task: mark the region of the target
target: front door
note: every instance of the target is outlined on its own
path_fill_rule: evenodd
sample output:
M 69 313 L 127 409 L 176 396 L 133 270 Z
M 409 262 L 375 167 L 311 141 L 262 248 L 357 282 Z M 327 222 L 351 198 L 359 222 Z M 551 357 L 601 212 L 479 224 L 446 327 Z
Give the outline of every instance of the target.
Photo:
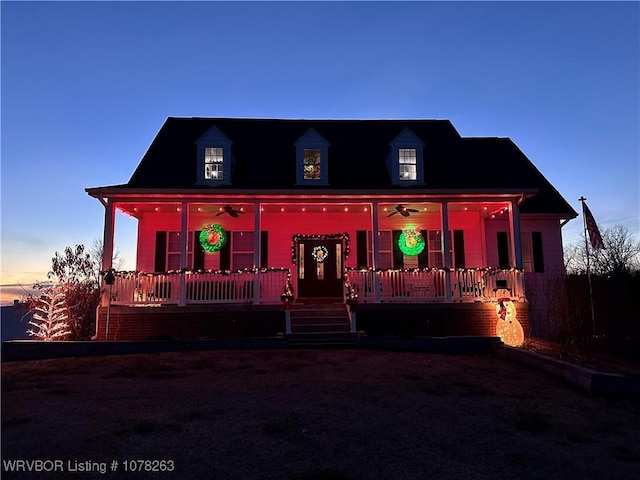
M 314 239 L 312 240 L 299 240 L 296 246 L 297 250 L 298 270 L 298 297 L 343 297 L 343 240 L 334 239 L 326 240 Z

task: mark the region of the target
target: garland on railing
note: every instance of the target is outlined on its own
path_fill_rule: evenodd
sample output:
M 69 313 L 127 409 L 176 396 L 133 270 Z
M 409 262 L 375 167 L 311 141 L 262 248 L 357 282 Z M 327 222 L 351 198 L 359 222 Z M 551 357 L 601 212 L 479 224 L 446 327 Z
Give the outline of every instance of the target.
M 460 268 L 429 267 L 417 268 L 375 268 L 370 267 L 366 268 L 350 267 L 346 267 L 345 272 L 377 272 L 381 273 L 392 272 L 411 273 L 460 272 L 460 273 L 467 272 L 479 272 L 492 274 L 493 273 L 524 272 L 524 269 L 520 269 L 514 268 L 504 269 L 493 267 Z
M 220 270 L 206 269 L 196 270 L 186 269 L 172 270 L 164 272 L 125 271 L 113 271 L 114 275 L 119 277 L 134 276 L 156 276 L 182 274 L 200 274 L 204 273 L 209 274 L 219 274 L 223 275 L 240 274 L 246 273 L 247 274 L 278 272 L 287 272 L 290 274 L 291 270 L 288 268 L 281 268 L 269 267 L 267 268 L 248 268 L 232 270 Z
M 344 255 L 345 259 L 349 256 L 350 250 L 350 238 L 348 232 L 343 233 L 335 234 L 296 234 L 292 235 L 291 254 L 292 264 L 296 264 L 297 260 L 296 243 L 301 240 L 345 240 L 344 249 Z

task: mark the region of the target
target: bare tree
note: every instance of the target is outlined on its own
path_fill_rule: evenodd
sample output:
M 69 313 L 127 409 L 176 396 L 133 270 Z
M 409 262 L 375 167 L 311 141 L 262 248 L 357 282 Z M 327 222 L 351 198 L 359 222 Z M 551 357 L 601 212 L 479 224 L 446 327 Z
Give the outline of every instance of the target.
M 606 229 L 600 229 L 605 249 L 599 250 L 589 249 L 589 257 L 591 273 L 595 275 L 612 275 L 640 271 L 640 242 L 634 239 L 628 228 L 621 225 L 616 225 Z M 586 273 L 587 255 L 583 232 L 582 240 L 566 245 L 564 252 L 564 262 L 568 274 L 581 274 Z
M 627 228 L 620 225 L 616 225 L 603 231 L 602 235 L 605 248 L 604 250 L 598 250 L 594 252 L 594 267 L 596 273 L 604 275 L 611 275 L 634 272 L 640 270 L 640 242 L 635 240 Z
M 100 239 L 94 239 L 94 240 L 89 251 L 92 260 L 95 266 L 96 272 L 96 276 L 99 283 L 101 277 L 100 273 L 102 266 L 102 259 L 104 250 L 103 241 Z M 114 250 L 112 260 L 112 268 L 116 270 L 121 270 L 124 263 L 124 259 L 122 258 L 118 246 Z

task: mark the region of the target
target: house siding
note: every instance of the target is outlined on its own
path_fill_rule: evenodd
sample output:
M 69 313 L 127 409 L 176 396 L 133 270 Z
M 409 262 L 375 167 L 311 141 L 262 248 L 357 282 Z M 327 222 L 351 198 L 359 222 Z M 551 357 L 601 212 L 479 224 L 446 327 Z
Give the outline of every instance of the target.
M 291 266 L 291 240 L 293 235 L 330 234 L 349 233 L 351 253 L 344 264 L 348 267 L 357 267 L 356 245 L 357 230 L 371 230 L 371 212 L 320 213 L 288 212 L 284 212 L 272 213 L 262 212 L 261 217 L 261 229 L 268 232 L 269 243 L 267 265 L 271 267 L 283 267 L 287 268 Z M 137 271 L 154 272 L 156 245 L 156 231 L 179 231 L 181 227 L 180 220 L 180 212 L 174 213 L 159 213 L 145 214 L 140 218 L 138 232 Z M 484 266 L 484 253 L 482 241 L 482 223 L 475 213 L 456 212 L 449 215 L 449 230 L 464 230 L 465 267 L 469 268 Z M 224 215 L 216 218 L 215 213 L 191 213 L 188 220 L 188 231 L 200 231 L 205 225 L 216 223 L 229 232 L 238 231 L 254 231 L 254 215 L 250 213 L 234 218 Z M 394 215 L 390 217 L 382 216 L 379 221 L 379 230 L 384 231 L 393 231 L 402 230 L 410 226 L 417 226 L 424 230 L 441 230 L 441 216 L 439 211 L 415 213 L 409 217 Z M 207 253 L 205 257 L 204 269 L 216 270 L 220 268 L 220 253 Z

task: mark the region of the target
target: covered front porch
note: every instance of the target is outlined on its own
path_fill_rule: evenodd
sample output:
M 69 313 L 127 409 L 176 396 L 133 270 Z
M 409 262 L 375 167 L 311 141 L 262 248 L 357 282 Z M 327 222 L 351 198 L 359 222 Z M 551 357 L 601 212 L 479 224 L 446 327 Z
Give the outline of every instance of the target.
M 105 280 L 99 316 L 98 332 L 117 317 L 133 328 L 139 318 L 158 318 L 158 329 L 149 328 L 142 338 L 155 338 L 166 330 L 169 337 L 197 317 L 198 329 L 209 332 L 210 324 L 227 325 L 223 331 L 264 334 L 261 323 L 268 317 L 271 332 L 291 333 L 287 310 L 295 302 L 311 302 L 320 298 L 342 305 L 353 333 L 379 310 L 376 306 L 395 305 L 416 321 L 416 333 L 428 323 L 427 310 L 442 319 L 459 310 L 455 305 L 466 305 L 460 323 L 478 324 L 474 318 L 485 318 L 482 331 L 469 327 L 468 334 L 486 334 L 486 326 L 495 321 L 496 307 L 505 298 L 511 303 L 525 301 L 523 257 L 520 239 L 519 204 L 526 196 L 522 193 L 439 195 L 405 195 L 301 194 L 284 196 L 273 194 L 157 194 L 150 192 L 103 192 L 97 196 L 105 206 L 104 265 Z M 112 269 L 116 209 L 138 220 L 136 271 L 121 272 Z M 263 320 L 249 319 L 258 310 Z M 111 338 L 108 329 L 98 338 Z M 466 327 L 458 327 L 455 332 L 467 332 Z M 131 336 L 144 335 L 131 330 Z

